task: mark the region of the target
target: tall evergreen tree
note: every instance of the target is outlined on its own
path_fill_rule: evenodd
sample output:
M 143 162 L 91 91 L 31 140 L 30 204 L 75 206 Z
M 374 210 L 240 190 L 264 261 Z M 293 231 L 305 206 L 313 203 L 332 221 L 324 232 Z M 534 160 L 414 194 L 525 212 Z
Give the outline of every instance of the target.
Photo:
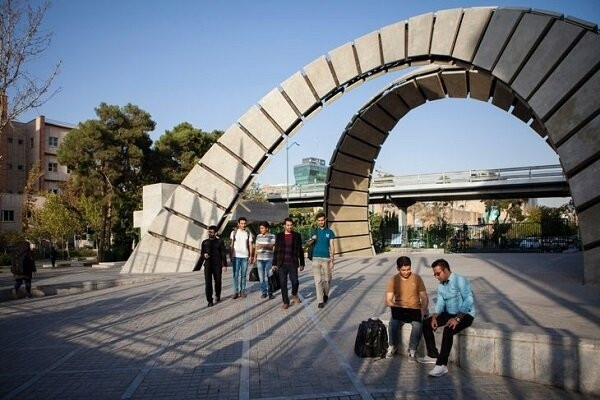
M 106 252 L 110 247 L 114 224 L 118 217 L 117 237 L 113 241 L 125 249 L 130 249 L 133 238 L 133 211 L 141 206 L 141 195 L 145 169 L 151 152 L 151 140 L 148 134 L 155 128 L 155 123 L 149 114 L 133 104 L 128 104 L 123 107 L 101 103 L 95 110 L 98 119 L 90 120 L 81 123 L 66 136 L 58 151 L 58 161 L 72 170 L 75 176 L 74 183 L 82 194 L 97 201 L 101 210 L 101 224 L 99 232 L 96 232 L 98 241 L 99 259 L 104 261 Z M 122 258 L 128 254 L 119 254 Z

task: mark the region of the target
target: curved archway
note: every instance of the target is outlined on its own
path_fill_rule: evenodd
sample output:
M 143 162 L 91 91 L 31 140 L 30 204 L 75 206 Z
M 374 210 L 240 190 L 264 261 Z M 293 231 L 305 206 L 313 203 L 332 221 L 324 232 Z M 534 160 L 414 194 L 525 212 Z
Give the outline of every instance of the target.
M 174 271 L 191 269 L 198 257 L 197 248 L 209 225 L 223 226 L 228 220 L 241 192 L 247 188 L 273 155 L 283 148 L 286 139 L 296 134 L 306 120 L 348 91 L 367 80 L 397 69 L 432 63 L 454 65 L 464 69 L 466 89 L 470 96 L 487 100 L 493 95 L 499 105 L 514 99 L 513 113 L 525 121 L 531 120 L 534 130 L 547 135 L 549 144 L 558 152 L 579 214 L 585 252 L 586 280 L 599 281 L 594 265 L 600 265 L 600 233 L 596 227 L 600 224 L 600 187 L 597 176 L 600 169 L 600 138 L 598 134 L 600 101 L 600 43 L 597 26 L 558 15 L 525 9 L 487 7 L 445 10 L 421 15 L 382 28 L 343 45 L 316 59 L 272 90 L 228 129 L 215 146 L 208 151 L 166 202 L 126 264 L 123 271 Z M 408 107 L 421 101 L 416 91 L 402 99 Z M 346 152 L 336 152 L 334 161 L 336 169 Z M 378 119 L 380 134 L 386 133 L 384 116 Z M 423 79 L 423 88 L 434 84 L 435 77 Z M 372 114 L 386 114 L 377 107 L 363 114 Z M 335 187 L 330 183 L 328 195 L 331 200 Z M 333 184 L 338 185 L 343 181 L 336 178 Z

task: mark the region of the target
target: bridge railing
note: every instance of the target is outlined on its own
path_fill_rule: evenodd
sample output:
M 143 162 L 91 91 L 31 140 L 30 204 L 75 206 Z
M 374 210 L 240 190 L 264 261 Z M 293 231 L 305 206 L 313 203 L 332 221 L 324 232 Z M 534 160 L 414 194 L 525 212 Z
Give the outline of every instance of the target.
M 564 178 L 561 165 L 553 165 L 491 169 L 474 169 L 466 171 L 454 171 L 412 175 L 400 176 L 378 177 L 374 178 L 371 187 L 374 188 L 380 188 L 413 185 L 455 183 L 466 183 L 488 181 L 501 181 L 519 179 L 527 179 L 532 180 L 551 177 Z
M 371 184 L 371 189 L 376 191 L 381 188 L 388 188 L 431 184 L 468 183 L 519 180 L 529 180 L 534 181 L 543 179 L 554 178 L 564 179 L 564 175 L 560 164 L 552 165 L 490 169 L 475 169 L 464 171 L 455 171 L 397 176 L 386 176 L 374 177 Z M 289 190 L 290 196 L 296 198 L 309 197 L 324 193 L 325 183 L 320 183 L 304 185 L 290 185 Z M 268 197 L 285 197 L 288 191 L 285 185 L 281 185 L 276 188 L 271 188 Z

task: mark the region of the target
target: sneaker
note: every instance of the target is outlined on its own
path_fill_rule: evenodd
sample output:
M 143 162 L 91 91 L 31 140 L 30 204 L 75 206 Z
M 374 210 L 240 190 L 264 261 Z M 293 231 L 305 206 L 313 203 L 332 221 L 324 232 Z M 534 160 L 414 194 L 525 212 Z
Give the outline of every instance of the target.
M 289 308 L 289 304 L 284 303 L 281 307 L 283 310 L 287 310 Z
M 220 297 L 217 297 L 216 299 L 216 303 L 220 303 L 221 301 Z
M 300 300 L 299 296 L 295 295 L 293 296 L 292 297 L 294 304 L 301 304 L 301 298 Z
M 321 309 L 322 308 L 324 308 L 324 303 L 318 303 L 318 306 L 317 307 Z
M 323 298 L 323 302 L 326 303 L 327 303 L 328 299 L 328 295 L 325 295 L 324 293 Z
M 440 377 L 448 373 L 448 370 L 446 366 L 444 365 L 436 365 L 428 374 L 429 376 L 436 377 Z
M 261 296 L 261 298 L 267 298 L 268 295 L 265 293 L 264 292 Z
M 245 292 L 240 292 L 240 296 L 241 298 L 245 298 L 246 296 Z
M 409 350 L 408 355 L 408 361 L 411 363 L 413 363 L 417 362 L 416 357 L 416 351 L 414 350 Z
M 213 307 L 214 303 L 211 301 L 210 303 L 209 301 L 207 307 Z
M 240 296 L 238 292 L 237 292 L 231 297 L 234 299 L 236 299 Z
M 392 358 L 394 353 L 398 352 L 397 351 L 397 346 L 390 345 L 388 348 L 386 355 L 386 358 Z
M 434 364 L 437 362 L 437 358 L 430 357 L 428 356 L 424 356 L 426 357 L 421 357 L 416 360 L 420 363 L 427 364 Z
M 268 297 L 269 300 L 273 299 L 276 297 L 272 294 L 269 294 Z

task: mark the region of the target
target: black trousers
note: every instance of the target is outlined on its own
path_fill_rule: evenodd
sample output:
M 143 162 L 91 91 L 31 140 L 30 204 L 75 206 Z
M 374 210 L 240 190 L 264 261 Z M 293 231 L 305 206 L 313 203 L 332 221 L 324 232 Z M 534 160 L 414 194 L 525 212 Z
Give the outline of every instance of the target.
M 214 288 L 216 299 L 220 299 L 221 295 L 222 281 L 222 266 L 214 266 L 205 264 L 204 267 L 205 284 L 205 288 L 206 298 L 208 302 L 213 302 L 213 279 L 214 281 Z
M 290 305 L 287 285 L 288 275 L 292 285 L 292 296 L 297 295 L 299 286 L 298 273 L 298 268 L 292 265 L 287 265 L 283 264 L 285 265 L 279 266 L 278 271 L 280 283 L 280 288 L 282 296 L 283 303 Z
M 431 316 L 423 321 L 423 335 L 427 349 L 427 356 L 437 359 L 436 365 L 447 365 L 449 356 L 453 343 L 453 336 L 471 325 L 473 321 L 473 317 L 466 313 L 461 319 L 457 326 L 453 329 L 449 327 L 443 326 L 452 318 L 457 314 L 450 314 L 446 312 L 442 312 L 437 317 L 438 329 L 443 327 L 442 344 L 439 354 L 435 343 L 434 332 L 431 326 Z

